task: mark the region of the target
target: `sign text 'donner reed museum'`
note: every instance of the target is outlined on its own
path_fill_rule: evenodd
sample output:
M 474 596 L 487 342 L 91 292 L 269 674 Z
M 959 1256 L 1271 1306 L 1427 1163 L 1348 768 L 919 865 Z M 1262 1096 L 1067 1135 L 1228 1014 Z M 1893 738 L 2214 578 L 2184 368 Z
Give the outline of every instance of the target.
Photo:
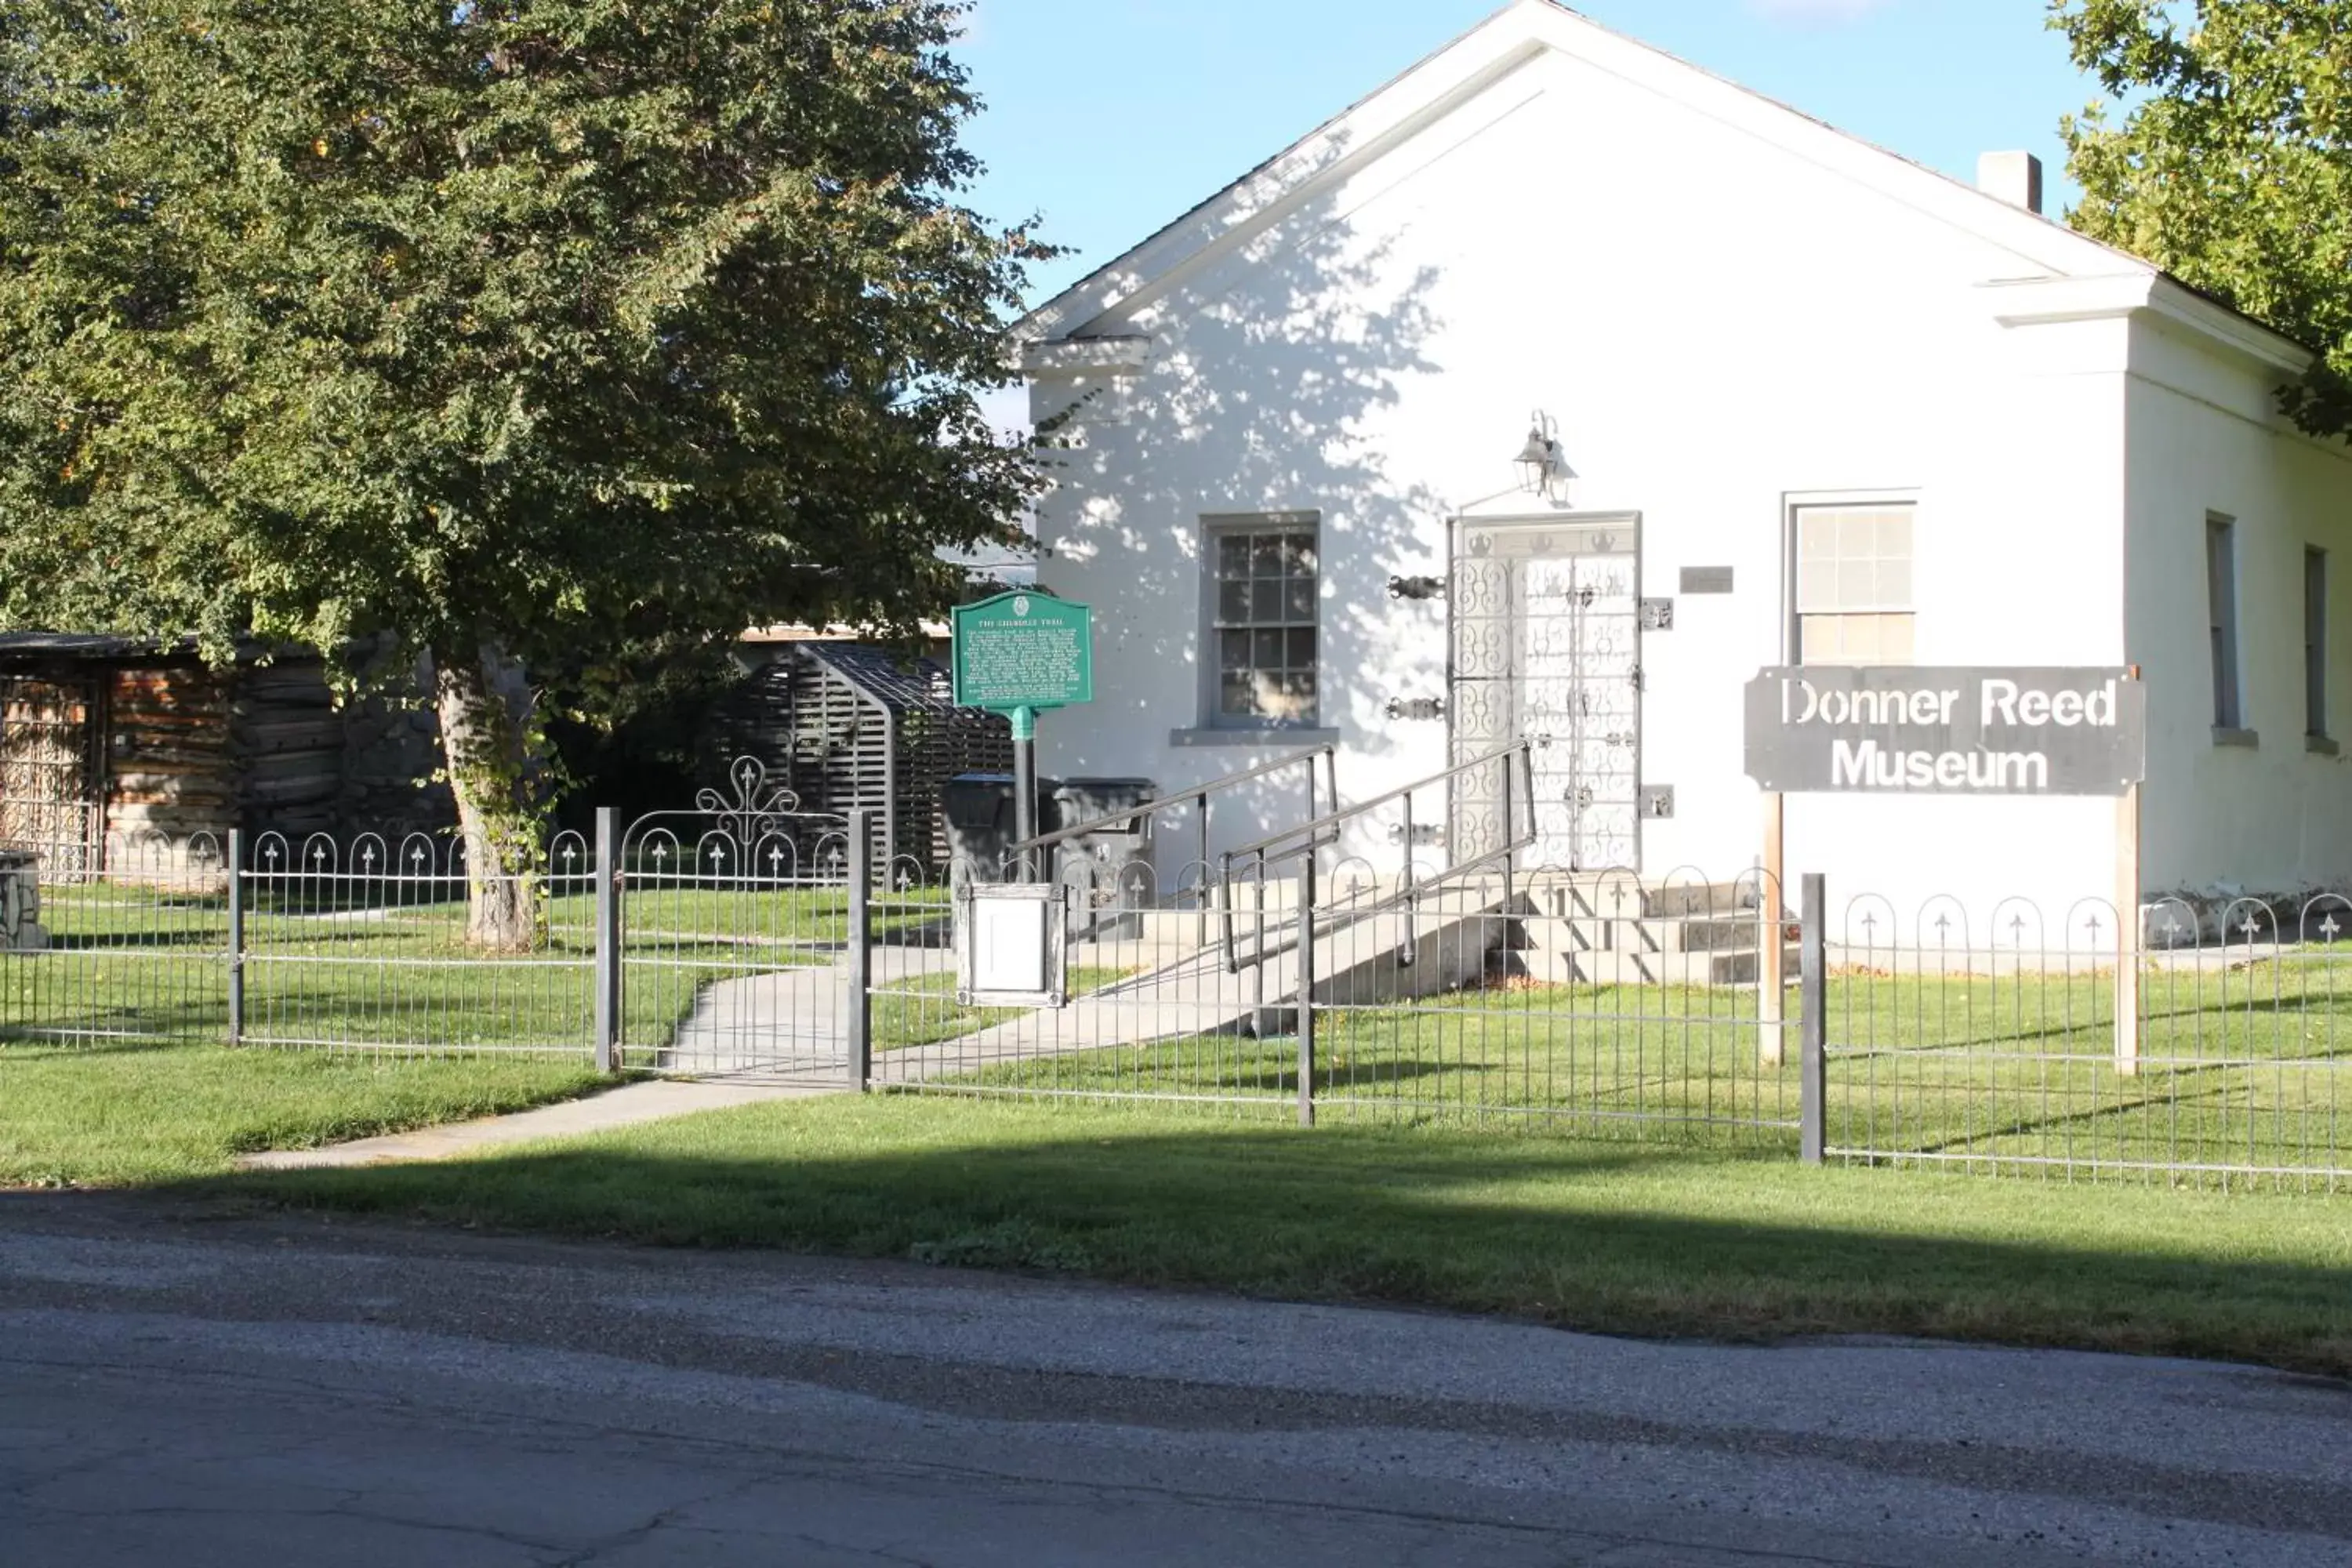
M 1974 668 L 1806 666 L 1763 669 L 1746 689 L 1746 771 L 1764 790 L 1781 793 L 1904 793 L 1938 795 L 2120 795 L 2145 775 L 2145 689 L 2126 669 L 2096 668 Z

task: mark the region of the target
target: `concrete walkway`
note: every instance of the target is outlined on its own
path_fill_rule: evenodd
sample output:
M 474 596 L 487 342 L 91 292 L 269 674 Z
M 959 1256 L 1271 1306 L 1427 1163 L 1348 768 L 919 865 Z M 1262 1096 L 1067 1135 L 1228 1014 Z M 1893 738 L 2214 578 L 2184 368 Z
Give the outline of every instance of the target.
M 709 984 L 657 1064 L 664 1070 L 700 1074 L 702 1079 L 647 1080 L 535 1110 L 320 1148 L 256 1153 L 239 1160 L 245 1170 L 320 1168 L 457 1158 L 499 1147 L 642 1123 L 750 1103 L 845 1091 L 848 984 L 845 960 L 822 966 L 780 970 Z M 1233 974 L 1215 949 L 1190 950 L 1190 944 L 1124 942 L 1075 948 L 1073 963 L 1139 968 L 1140 972 L 1058 1010 L 1041 1009 L 929 1046 L 875 1053 L 873 1074 L 877 1086 L 909 1086 L 980 1071 L 987 1067 L 1226 1032 L 1249 1026 L 1295 994 L 1297 955 L 1286 933 Z M 1391 912 L 1356 922 L 1328 934 L 1318 998 L 1333 1002 L 1456 984 L 1480 967 L 1486 915 L 1448 910 L 1419 917 L 1423 959 L 1412 972 L 1395 965 L 1405 918 Z M 876 984 L 884 995 L 901 986 L 949 1004 L 952 994 L 933 990 L 931 977 L 953 973 L 956 955 L 940 948 L 885 948 L 876 952 Z
M 655 1062 L 662 1070 L 735 1077 L 790 1077 L 829 1084 L 846 1075 L 849 982 L 845 957 L 823 965 L 786 969 L 714 982 L 701 988 L 692 1011 Z M 910 982 L 955 969 L 952 950 L 885 947 L 876 950 L 877 976 L 891 983 Z
M 593 1096 L 514 1114 L 379 1137 L 321 1148 L 259 1152 L 240 1158 L 240 1169 L 268 1170 L 339 1167 L 449 1159 L 509 1145 L 636 1125 L 698 1112 L 790 1098 L 804 1098 L 834 1091 L 831 1086 L 813 1083 L 740 1083 L 654 1080 L 626 1084 Z

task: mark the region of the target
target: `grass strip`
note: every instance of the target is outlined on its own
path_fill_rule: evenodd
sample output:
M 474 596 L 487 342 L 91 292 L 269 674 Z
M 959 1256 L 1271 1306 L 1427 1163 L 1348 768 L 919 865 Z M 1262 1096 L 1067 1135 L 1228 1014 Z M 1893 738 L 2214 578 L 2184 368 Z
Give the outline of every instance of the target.
M 1594 1331 L 1755 1340 L 1820 1334 L 1891 1334 L 2234 1360 L 2337 1375 L 2352 1373 L 2352 1201 L 2338 1197 L 2003 1181 L 1906 1171 L 1803 1168 L 1783 1158 L 1433 1126 L 1292 1128 L 1272 1114 L 1068 1107 L 887 1096 L 758 1106 L 441 1164 L 247 1175 L 201 1189 L 294 1205 L 660 1245 L 761 1247 L 1048 1271 L 1297 1300 L 1401 1303 L 1496 1313 Z
M 100 1048 L 0 1043 L 0 1186 L 108 1186 L 146 1184 L 226 1173 L 241 1152 L 308 1147 L 524 1110 L 581 1095 L 607 1083 L 583 1063 L 520 1057 L 483 1060 L 197 1047 Z
M 872 1029 L 875 1049 L 885 1051 L 915 1048 L 945 1041 L 1034 1015 L 1024 1008 L 971 1006 L 956 1001 L 958 976 L 952 973 L 934 973 L 889 981 L 873 993 Z M 1073 966 L 1065 977 L 1071 997 L 1082 997 L 1129 977 L 1132 970 L 1103 966 Z

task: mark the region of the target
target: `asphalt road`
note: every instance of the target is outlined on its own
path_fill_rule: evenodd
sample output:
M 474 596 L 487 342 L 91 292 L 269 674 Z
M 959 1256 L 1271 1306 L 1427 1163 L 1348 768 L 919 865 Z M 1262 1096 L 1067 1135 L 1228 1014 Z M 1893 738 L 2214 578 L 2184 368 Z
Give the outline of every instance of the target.
M 12 1568 L 261 1565 L 1010 1564 L 2245 1564 L 2281 1568 L 2352 1563 L 2352 1387 L 2240 1368 L 1894 1343 L 1751 1348 L 1605 1340 L 1454 1317 L 1288 1306 L 762 1255 L 701 1255 L 548 1244 L 364 1225 L 225 1217 L 116 1198 L 0 1196 L 0 1561 Z

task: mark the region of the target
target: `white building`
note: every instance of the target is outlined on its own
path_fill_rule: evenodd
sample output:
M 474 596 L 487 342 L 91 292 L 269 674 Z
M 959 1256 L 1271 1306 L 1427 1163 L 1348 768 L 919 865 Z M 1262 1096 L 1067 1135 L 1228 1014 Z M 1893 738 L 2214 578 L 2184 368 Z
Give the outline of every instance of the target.
M 1549 860 L 1732 877 L 1759 860 L 1759 790 L 1742 772 L 1741 690 L 1760 666 L 1801 662 L 2142 666 L 2150 704 L 2142 891 L 2352 888 L 2352 788 L 2336 743 L 2352 726 L 2352 617 L 2333 605 L 2352 561 L 2352 447 L 2306 439 L 2275 414 L 2274 390 L 2305 366 L 2305 350 L 2128 257 L 2039 216 L 2039 171 L 2020 154 L 1987 159 L 1984 190 L 1957 183 L 1539 0 L 1521 0 L 1034 313 L 1021 330 L 1034 416 L 1066 444 L 1058 486 L 1039 509 L 1044 586 L 1097 607 L 1097 703 L 1041 726 L 1044 770 L 1148 775 L 1172 791 L 1327 740 L 1338 743 L 1342 793 L 1360 800 L 1519 733 L 1547 734 L 1537 786 Z M 2021 893 L 2051 917 L 2116 889 L 2116 804 L 2105 800 L 1801 795 L 1787 801 L 1787 867 L 1906 904 L 1948 890 L 1979 910 Z M 1510 487 L 1534 409 L 1555 420 L 1573 492 L 1538 498 Z M 1297 816 L 1295 787 L 1217 819 L 1220 848 Z M 1453 576 L 1452 595 L 1392 597 L 1391 580 Z

